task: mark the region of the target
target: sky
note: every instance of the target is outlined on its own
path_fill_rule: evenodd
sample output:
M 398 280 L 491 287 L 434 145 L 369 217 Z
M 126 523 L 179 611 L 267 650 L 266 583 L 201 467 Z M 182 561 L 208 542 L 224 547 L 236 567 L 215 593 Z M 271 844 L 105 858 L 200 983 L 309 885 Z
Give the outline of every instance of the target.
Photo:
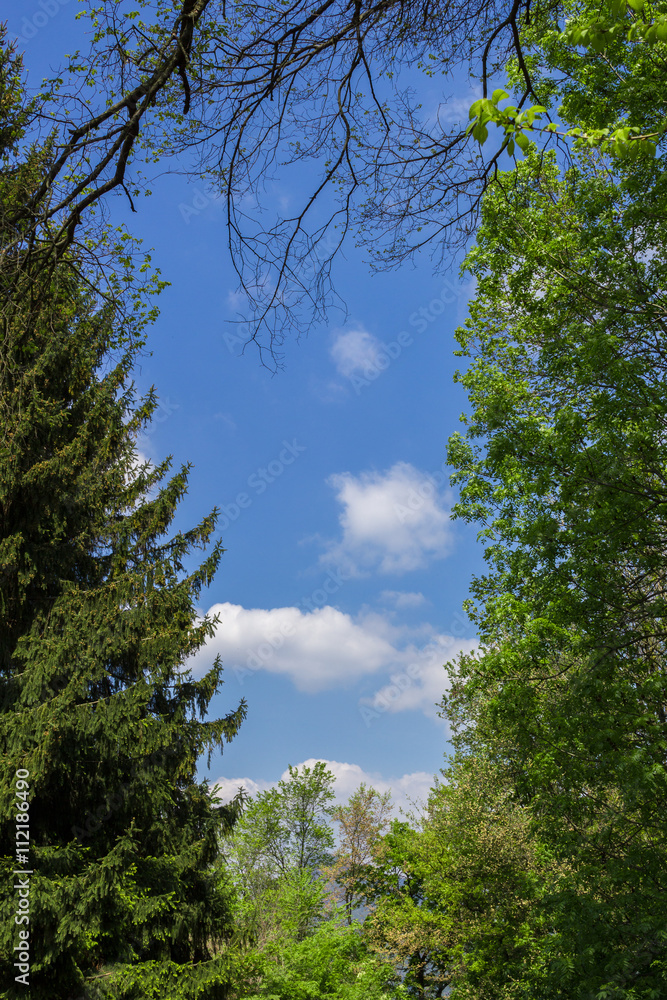
M 155 463 L 171 453 L 175 466 L 192 461 L 189 490 L 178 515 L 178 526 L 194 525 L 214 507 L 221 509 L 218 531 L 226 549 L 215 581 L 201 596 L 200 614 L 219 615 L 215 636 L 191 663 L 198 676 L 221 654 L 226 682 L 209 707 L 213 718 L 227 713 L 245 697 L 249 713 L 236 738 L 199 773 L 229 798 L 241 784 L 252 794 L 269 787 L 291 766 L 323 759 L 336 775 L 338 799 L 345 800 L 362 781 L 392 792 L 399 807 L 425 798 L 449 748 L 447 726 L 436 712 L 447 683 L 443 663 L 476 646 L 475 634 L 462 609 L 472 575 L 484 566 L 475 528 L 452 519 L 446 444 L 468 402 L 453 377 L 463 360 L 455 357 L 454 329 L 464 321 L 472 285 L 456 270 L 434 276 L 428 257 L 388 274 L 371 275 L 363 253 L 349 244 L 335 271 L 336 289 L 347 305 L 347 317 L 335 315 L 301 339 L 287 336 L 283 370 L 271 374 L 251 345 L 245 352 L 233 321 L 237 315 L 236 283 L 227 253 L 223 208 L 205 183 L 163 173 L 131 216 L 122 197 L 109 202 L 111 216 L 141 238 L 170 286 L 160 298 L 160 314 L 134 376 L 140 392 L 155 384 L 160 400 L 153 424 L 137 443 L 141 455 Z M 0 0 L 0 14 L 12 35 L 21 35 L 30 84 L 34 86 L 77 44 L 76 0 L 27 0 L 19 5 Z M 278 174 L 273 182 L 275 197 L 292 207 L 302 193 Z

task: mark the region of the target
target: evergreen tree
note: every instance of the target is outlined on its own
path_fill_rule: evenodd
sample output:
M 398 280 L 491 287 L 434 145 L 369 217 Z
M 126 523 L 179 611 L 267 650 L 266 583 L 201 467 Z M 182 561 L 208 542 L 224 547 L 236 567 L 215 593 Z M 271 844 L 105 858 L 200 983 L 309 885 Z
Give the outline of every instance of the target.
M 48 145 L 20 158 L 19 147 L 31 117 L 20 92 L 20 64 L 5 50 L 0 73 L 3 120 L 15 123 L 2 129 L 0 286 L 5 303 L 0 340 L 0 749 L 1 891 L 0 973 L 3 995 L 37 998 L 112 997 L 226 997 L 229 961 L 223 945 L 231 933 L 229 896 L 218 858 L 219 835 L 233 824 L 237 806 L 219 808 L 206 784 L 196 779 L 197 758 L 234 737 L 245 713 L 244 703 L 224 718 L 203 722 L 208 705 L 222 683 L 220 662 L 196 681 L 184 663 L 211 635 L 213 622 L 198 618 L 194 601 L 213 576 L 223 550 L 218 542 L 197 568 L 185 570 L 188 554 L 210 541 L 216 523 L 215 511 L 190 530 L 166 536 L 187 485 L 188 466 L 168 477 L 170 462 L 137 465 L 135 439 L 157 405 L 153 392 L 138 402 L 129 376 L 151 314 L 130 297 L 93 290 L 73 249 L 52 270 L 22 267 L 27 249 L 16 236 L 24 188 L 49 158 Z M 13 964 L 29 951 L 29 962 Z

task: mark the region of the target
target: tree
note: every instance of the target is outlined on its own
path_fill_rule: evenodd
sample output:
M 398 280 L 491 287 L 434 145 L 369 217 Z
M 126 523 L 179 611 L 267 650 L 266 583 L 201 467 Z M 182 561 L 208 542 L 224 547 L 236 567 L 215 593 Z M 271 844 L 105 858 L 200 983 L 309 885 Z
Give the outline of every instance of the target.
M 320 916 L 324 902 L 324 886 L 319 876 L 329 861 L 334 839 L 329 819 L 334 777 L 323 762 L 319 761 L 299 769 L 289 765 L 288 777 L 249 801 L 230 841 L 227 852 L 241 899 L 242 922 L 252 924 L 260 945 L 277 936 L 304 938 Z
M 227 993 L 228 959 L 211 957 L 232 935 L 229 894 L 218 858 L 219 833 L 231 829 L 237 805 L 220 809 L 206 784 L 196 781 L 196 760 L 235 736 L 246 710 L 243 703 L 222 719 L 201 720 L 222 679 L 218 660 L 200 681 L 193 679 L 186 662 L 212 632 L 213 621 L 198 619 L 195 602 L 201 588 L 211 580 L 223 551 L 218 542 L 200 566 L 184 572 L 186 555 L 209 542 L 215 528 L 215 511 L 191 530 L 165 537 L 187 484 L 187 466 L 168 479 L 169 459 L 157 467 L 136 464 L 135 438 L 157 404 L 154 392 L 137 403 L 129 376 L 152 312 L 138 300 L 101 297 L 81 276 L 81 261 L 72 247 L 51 270 L 29 275 L 5 256 L 0 276 L 5 303 L 1 344 L 0 469 L 0 682 L 0 752 L 3 764 L 0 789 L 2 950 L 1 971 L 3 995 L 39 998 L 71 998 L 99 976 L 110 996 L 218 997 Z M 7 247 L 16 211 L 51 151 L 37 147 L 20 162 L 16 150 L 30 113 L 21 111 L 20 68 L 9 51 L 2 54 L 0 98 L 14 120 L 2 133 L 2 225 Z M 15 947 L 31 956 L 16 983 Z
M 566 126 L 578 125 L 584 133 L 559 171 L 556 158 L 532 153 L 485 197 L 482 225 L 467 264 L 478 279 L 478 293 L 458 342 L 473 364 L 461 378 L 473 405 L 465 436 L 451 440 L 451 457 L 463 490 L 458 515 L 479 523 L 488 548 L 489 574 L 474 581 L 470 611 L 482 634 L 483 651 L 452 666 L 452 687 L 444 708 L 458 728 L 457 746 L 466 758 L 484 753 L 506 765 L 516 801 L 529 808 L 539 842 L 571 869 L 568 878 L 538 904 L 552 935 L 543 979 L 532 988 L 543 996 L 656 996 L 665 989 L 664 943 L 667 930 L 664 811 L 666 803 L 664 439 L 666 422 L 664 292 L 664 13 L 658 5 L 631 4 L 573 7 L 565 30 L 535 22 L 522 36 L 535 50 L 536 88 Z M 511 115 L 493 112 L 489 119 L 511 128 Z
M 289 777 L 251 800 L 227 845 L 231 868 L 239 895 L 238 919 L 241 927 L 250 928 L 252 945 L 247 953 L 245 978 L 237 980 L 236 996 L 245 1000 L 378 1000 L 407 997 L 391 964 L 373 953 L 359 923 L 352 920 L 327 898 L 327 883 L 337 863 L 332 854 L 334 839 L 330 819 L 339 814 L 348 819 L 356 815 L 359 823 L 348 823 L 352 845 L 360 846 L 365 837 L 374 840 L 370 823 L 382 824 L 389 799 L 362 787 L 346 807 L 332 807 L 334 776 L 321 761 L 311 767 L 289 768 Z M 365 816 L 360 815 L 360 805 L 365 805 Z
M 530 811 L 515 801 L 507 774 L 488 759 L 470 757 L 450 765 L 430 792 L 426 812 L 418 829 L 397 823 L 382 844 L 380 854 L 385 877 L 376 878 L 377 893 L 374 911 L 367 921 L 366 934 L 373 949 L 396 964 L 408 995 L 423 998 L 453 997 L 462 1000 L 543 996 L 541 980 L 544 952 L 552 939 L 539 906 L 563 874 L 532 832 Z
M 552 161 L 530 157 L 487 195 L 477 245 L 467 260 L 479 286 L 466 327 L 458 333 L 463 353 L 474 360 L 461 379 L 472 399 L 466 434 L 451 441 L 451 456 L 462 491 L 457 515 L 482 524 L 490 571 L 473 582 L 470 611 L 481 632 L 482 651 L 455 664 L 445 710 L 458 729 L 457 746 L 464 756 L 485 753 L 507 768 L 516 800 L 530 809 L 542 843 L 572 869 L 572 876 L 545 902 L 543 912 L 556 937 L 540 995 L 639 997 L 659 995 L 665 985 L 664 941 L 667 934 L 665 810 L 667 806 L 666 746 L 664 444 L 667 409 L 664 380 L 664 162 L 642 157 L 613 165 L 600 154 L 582 152 L 564 175 Z
M 341 1000 L 407 1000 L 408 995 L 390 964 L 379 960 L 372 954 L 357 925 L 343 925 L 335 920 L 326 920 L 302 941 L 288 940 L 271 956 L 259 955 L 248 985 L 240 988 L 237 994 L 240 1000 Z
M 338 823 L 338 846 L 332 864 L 325 868 L 326 876 L 341 888 L 347 920 L 351 925 L 353 912 L 365 899 L 364 885 L 369 871 L 373 864 L 375 849 L 387 827 L 392 808 L 390 792 L 381 793 L 362 783 L 346 804 L 334 807 L 331 813 L 332 819 Z
M 638 0 L 606 0 L 602 3 L 564 3 L 559 7 L 534 8 L 521 26 L 520 45 L 508 66 L 508 86 L 520 99 L 518 106 L 499 106 L 510 95 L 500 87 L 489 97 L 487 91 L 471 108 L 469 129 L 482 146 L 489 139 L 488 124 L 500 126 L 502 147 L 514 156 L 516 146 L 526 154 L 537 141 L 547 145 L 555 140 L 560 147 L 597 148 L 619 160 L 654 154 L 664 139 L 665 67 L 664 42 L 667 36 L 662 6 Z M 531 107 L 522 107 L 529 96 L 537 97 L 539 103 Z
M 408 4 L 401 0 L 368 0 L 352 5 L 334 0 L 253 7 L 210 0 L 182 0 L 177 5 L 143 0 L 136 11 L 107 0 L 90 13 L 93 43 L 85 59 L 72 58 L 54 83 L 54 103 L 38 103 L 35 114 L 51 136 L 52 157 L 15 213 L 19 244 L 29 251 L 21 266 L 39 271 L 68 249 L 89 209 L 115 191 L 128 197 L 132 206 L 147 182 L 137 160 L 153 163 L 175 155 L 177 168 L 211 181 L 224 195 L 228 212 L 228 245 L 249 305 L 238 343 L 255 340 L 268 364 L 279 361 L 285 330 L 306 327 L 337 303 L 331 266 L 347 234 L 353 232 L 376 268 L 395 267 L 428 245 L 439 267 L 449 264 L 474 231 L 484 190 L 496 181 L 505 157 L 553 143 L 564 152 L 582 142 L 607 149 L 620 158 L 653 151 L 663 141 L 664 75 L 661 34 L 665 31 L 659 6 L 638 1 L 573 4 L 568 0 L 520 1 L 499 5 L 458 0 L 453 4 Z M 249 190 L 259 199 L 276 162 L 298 168 L 309 159 L 316 175 L 293 217 L 276 216 L 273 223 L 245 211 Z M 414 87 L 414 67 L 421 73 L 478 80 L 481 93 L 468 124 L 447 108 L 447 87 L 436 120 L 422 115 Z M 88 266 L 113 271 L 113 259 L 91 252 Z M 500 107 L 509 93 L 494 85 L 502 72 L 515 105 Z M 498 143 L 487 143 L 490 123 L 500 126 Z M 89 88 L 89 101 L 80 101 L 81 84 Z

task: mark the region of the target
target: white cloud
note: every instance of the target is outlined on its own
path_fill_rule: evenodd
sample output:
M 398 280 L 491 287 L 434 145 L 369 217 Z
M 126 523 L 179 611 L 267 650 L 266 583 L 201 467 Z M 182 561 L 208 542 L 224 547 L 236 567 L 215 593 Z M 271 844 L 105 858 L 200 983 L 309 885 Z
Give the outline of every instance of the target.
M 472 90 L 465 94 L 449 98 L 447 101 L 439 103 L 429 116 L 431 125 L 436 121 L 443 125 L 460 124 L 468 125 L 470 106 L 478 99 L 482 97 L 481 90 Z
M 296 765 L 299 768 L 306 766 L 311 767 L 319 761 L 325 764 L 334 775 L 336 780 L 335 786 L 336 802 L 345 803 L 350 796 L 362 783 L 375 788 L 382 793 L 390 790 L 396 813 L 401 808 L 407 810 L 412 809 L 412 802 L 425 801 L 434 780 L 433 775 L 423 771 L 414 772 L 397 777 L 385 778 L 377 772 L 367 772 L 358 765 L 319 758 L 310 758 Z M 219 785 L 219 799 L 223 802 L 230 801 L 242 785 L 251 796 L 267 789 L 278 783 L 246 778 L 235 778 L 231 779 L 222 777 L 211 783 Z M 286 769 L 280 777 L 285 781 L 290 775 Z
M 385 590 L 380 594 L 380 602 L 387 606 L 392 606 L 399 610 L 407 608 L 411 608 L 418 607 L 426 603 L 426 599 L 421 592 L 409 592 Z
M 328 543 L 327 552 L 320 558 L 322 562 L 333 564 L 354 575 L 361 575 L 371 570 L 378 570 L 383 573 L 402 573 L 424 567 L 430 559 L 441 558 L 449 553 L 451 538 L 448 512 L 433 480 L 408 463 L 399 462 L 385 472 L 363 472 L 356 477 L 347 472 L 329 477 L 328 484 L 337 491 L 337 499 L 344 508 L 339 518 L 342 529 L 342 539 Z
M 307 612 L 297 607 L 270 609 L 246 609 L 239 605 L 226 603 L 213 605 L 208 612 L 209 618 L 219 615 L 221 620 L 214 635 L 189 664 L 196 676 L 203 673 L 217 655 L 241 683 L 260 670 L 288 677 L 300 691 L 312 693 L 350 685 L 369 675 L 379 675 L 377 692 L 371 697 L 362 699 L 359 711 L 367 727 L 384 712 L 419 710 L 431 717 L 436 717 L 436 703 L 441 700 L 447 682 L 442 665 L 459 653 L 475 647 L 475 640 L 463 640 L 439 633 L 427 623 L 414 627 L 395 625 L 383 615 L 367 612 L 354 618 L 328 605 Z
M 433 774 L 421 771 L 394 777 L 385 778 L 377 772 L 369 772 L 362 769 L 359 765 L 328 760 L 322 760 L 336 778 L 335 792 L 338 801 L 345 803 L 362 783 L 374 788 L 381 793 L 391 792 L 393 804 L 398 812 L 398 807 L 410 808 L 410 800 L 426 799 L 434 780 Z M 311 758 L 303 763 L 311 768 L 316 760 Z
M 218 798 L 221 802 L 226 803 L 230 802 L 236 795 L 240 788 L 243 788 L 247 794 L 254 797 L 260 792 L 268 790 L 272 786 L 271 782 L 261 780 L 257 781 L 250 778 L 230 778 L 222 777 L 211 783 L 211 787 L 218 786 Z
M 447 675 L 443 668 L 445 663 L 452 661 L 461 653 L 469 653 L 475 650 L 478 644 L 477 639 L 457 639 L 444 635 L 438 635 L 414 657 L 405 670 L 392 673 L 389 683 L 380 687 L 372 697 L 362 699 L 361 714 L 368 728 L 385 713 L 420 710 L 430 717 L 437 716 L 438 706 L 447 688 Z
M 387 634 L 388 623 L 371 618 L 357 620 L 328 605 L 307 612 L 295 607 L 268 609 L 246 609 L 239 605 L 224 603 L 209 608 L 209 616 L 221 615 L 221 623 L 213 637 L 195 659 L 209 664 L 215 655 L 220 654 L 224 663 L 232 667 L 237 677 L 242 680 L 253 671 L 262 670 L 289 677 L 298 689 L 312 693 L 353 682 L 363 675 L 376 672 L 400 660 L 401 652 L 395 648 Z
M 376 368 L 378 356 L 382 348 L 380 341 L 362 327 L 358 327 L 347 332 L 337 331 L 330 352 L 339 373 L 347 378 L 356 371 L 365 371 Z

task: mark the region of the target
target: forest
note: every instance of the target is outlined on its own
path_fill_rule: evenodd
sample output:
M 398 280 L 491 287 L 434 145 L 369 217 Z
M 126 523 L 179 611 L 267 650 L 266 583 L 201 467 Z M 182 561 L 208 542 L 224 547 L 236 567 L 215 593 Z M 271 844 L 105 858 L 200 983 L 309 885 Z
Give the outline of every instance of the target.
M 101 0 L 80 12 L 91 48 L 63 57 L 58 77 L 28 87 L 20 43 L 4 27 L 0 41 L 0 287 L 0 664 L 1 996 L 14 1000 L 656 1000 L 667 997 L 667 660 L 667 448 L 667 252 L 667 5 L 663 0 Z M 401 270 L 426 247 L 438 274 L 458 267 L 475 287 L 454 344 L 468 409 L 447 437 L 455 519 L 476 530 L 486 568 L 471 578 L 464 606 L 479 644 L 444 664 L 439 713 L 452 740 L 423 808 L 398 814 L 388 794 L 362 783 L 343 804 L 334 797 L 334 776 L 323 763 L 293 768 L 273 787 L 223 803 L 196 768 L 222 746 L 244 739 L 247 701 L 225 687 L 226 714 L 209 714 L 226 672 L 219 656 L 198 676 L 187 665 L 214 633 L 218 622 L 198 612 L 198 597 L 214 578 L 223 554 L 215 506 L 188 529 L 177 519 L 192 470 L 139 459 L 136 442 L 156 413 L 157 393 L 139 394 L 133 380 L 166 282 L 113 207 L 122 202 L 131 214 L 148 191 L 151 169 L 176 163 L 216 191 L 226 214 L 225 244 L 244 297 L 244 322 L 233 334 L 278 374 L 289 342 L 324 322 L 337 298 L 334 264 L 350 242 L 365 248 L 372 270 Z M 265 179 L 286 164 L 305 168 L 311 184 L 297 213 L 258 217 L 247 208 L 249 192 L 261 200 Z M 473 81 L 473 99 L 454 117 L 427 114 L 411 87 L 420 76 L 452 95 L 453 79 Z

